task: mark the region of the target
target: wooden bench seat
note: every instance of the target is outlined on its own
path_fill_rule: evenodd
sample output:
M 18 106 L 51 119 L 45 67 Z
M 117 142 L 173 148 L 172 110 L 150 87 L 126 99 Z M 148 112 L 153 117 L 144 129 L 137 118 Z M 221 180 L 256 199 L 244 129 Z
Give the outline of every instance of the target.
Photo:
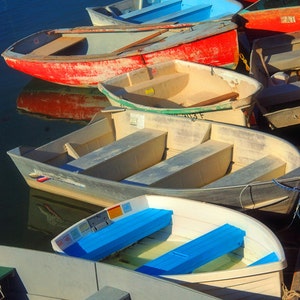
M 298 101 L 300 98 L 300 81 L 295 81 L 297 82 L 294 82 L 282 85 L 272 86 L 265 88 L 257 95 L 257 99 L 262 106 L 267 107 L 286 103 L 294 101 Z
M 285 174 L 286 163 L 277 157 L 270 155 L 268 155 L 232 173 L 227 175 L 220 179 L 205 186 L 205 188 L 213 188 L 246 184 L 250 183 L 254 181 L 265 180 L 270 180 L 274 178 L 277 178 Z
M 73 244 L 63 250 L 68 255 L 94 260 L 100 260 L 110 255 L 115 252 L 127 247 L 141 239 L 148 236 L 165 227 L 171 223 L 173 211 L 169 210 L 152 208 L 148 208 L 133 214 L 111 223 L 111 224 L 93 233 L 83 237 Z
M 126 98 L 126 92 L 133 94 L 138 94 L 152 96 L 155 92 L 155 97 L 167 98 L 170 94 L 168 91 L 164 93 L 164 89 L 173 90 L 174 95 L 177 89 L 184 85 L 188 82 L 189 74 L 187 73 L 172 73 L 170 74 L 163 75 L 156 78 L 143 81 L 140 83 L 134 84 L 131 86 L 127 86 L 123 92 L 123 93 Z M 122 94 L 122 89 L 117 92 L 120 97 Z M 153 93 L 150 92 L 153 91 Z
M 144 23 L 158 23 L 175 21 L 182 22 L 191 22 L 195 20 L 200 21 L 206 19 L 210 16 L 210 12 L 212 7 L 212 5 L 196 5 L 198 6 L 193 6 L 189 8 L 183 9 L 179 11 L 171 13 L 168 14 L 151 20 Z
M 138 173 L 127 178 L 122 181 L 124 183 L 142 185 L 146 185 L 158 187 L 189 188 L 198 187 L 220 178 L 225 175 L 231 162 L 233 145 L 222 142 L 211 140 L 191 148 Z
M 300 66 L 300 50 L 296 50 L 294 51 L 290 51 L 273 54 L 267 55 L 265 58 L 265 62 L 268 69 L 270 73 L 273 73 L 278 71 L 282 71 L 299 68 Z
M 263 264 L 268 263 L 276 262 L 279 261 L 279 260 L 275 252 L 272 252 L 254 262 L 247 266 L 254 266 Z
M 67 163 L 59 167 L 70 171 L 82 173 L 101 178 L 113 180 L 121 180 L 133 174 L 151 166 L 161 161 L 165 150 L 166 140 L 167 133 L 162 131 L 150 129 L 142 129 L 138 131 L 112 143 L 91 152 Z
M 48 56 L 56 53 L 60 51 L 78 43 L 85 40 L 85 37 L 60 37 L 34 50 L 29 54 L 31 55 L 35 55 Z
M 166 253 L 136 269 L 136 271 L 147 274 L 157 276 L 161 275 L 182 274 L 186 274 L 190 273 L 197 268 L 221 256 L 231 252 L 242 246 L 244 241 L 245 231 L 229 224 L 225 224 L 221 226 Z
M 135 22 L 142 23 L 157 17 L 165 15 L 167 13 L 175 12 L 181 9 L 181 5 L 182 1 L 180 0 L 169 0 L 151 5 L 147 7 L 145 7 L 139 10 L 135 10 L 128 13 L 123 14 L 119 16 L 121 20 L 122 19 L 131 22 Z

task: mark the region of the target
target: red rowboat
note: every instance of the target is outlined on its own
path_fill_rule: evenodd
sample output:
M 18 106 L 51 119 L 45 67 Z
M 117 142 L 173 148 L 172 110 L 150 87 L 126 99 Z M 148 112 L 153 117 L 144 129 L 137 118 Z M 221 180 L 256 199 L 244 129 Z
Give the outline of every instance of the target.
M 147 65 L 174 59 L 178 59 L 234 69 L 238 65 L 239 55 L 237 32 L 237 25 L 229 20 L 199 23 L 195 25 L 189 24 L 170 24 L 144 25 L 100 27 L 80 27 L 72 29 L 51 30 L 35 33 L 15 43 L 2 53 L 7 64 L 12 68 L 38 78 L 59 84 L 81 87 L 96 87 L 99 82 L 115 76 Z
M 288 0 L 290 1 L 278 0 L 269 1 L 267 0 L 260 0 L 240 11 L 236 16 L 236 21 L 244 30 L 248 39 L 251 43 L 255 39 L 274 35 L 280 33 L 286 33 L 300 30 L 300 0 Z

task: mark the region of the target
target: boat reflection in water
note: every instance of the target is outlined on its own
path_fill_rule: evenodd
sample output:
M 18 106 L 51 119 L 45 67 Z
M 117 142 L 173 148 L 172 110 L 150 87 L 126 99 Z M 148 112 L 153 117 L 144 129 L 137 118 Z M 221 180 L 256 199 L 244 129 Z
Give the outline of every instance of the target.
M 33 79 L 24 87 L 17 100 L 17 109 L 21 112 L 27 112 L 55 118 L 89 121 L 98 111 L 110 105 L 106 97 L 99 92 L 98 89 L 90 88 L 80 88 L 64 86 L 51 83 L 37 79 Z
M 57 235 L 63 230 L 69 227 L 78 221 L 91 215 L 104 208 L 99 206 L 79 201 L 74 201 L 73 199 L 40 191 L 34 189 L 30 189 L 29 200 L 28 220 L 27 225 L 27 229 L 41 232 L 46 235 L 53 236 Z M 50 244 L 50 236 L 49 238 L 49 246 Z

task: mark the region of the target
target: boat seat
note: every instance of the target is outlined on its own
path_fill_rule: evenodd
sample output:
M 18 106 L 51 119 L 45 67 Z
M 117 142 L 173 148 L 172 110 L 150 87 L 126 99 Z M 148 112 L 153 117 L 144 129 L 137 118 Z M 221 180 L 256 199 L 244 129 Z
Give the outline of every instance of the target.
M 105 286 L 92 295 L 85 299 L 88 300 L 108 300 L 106 299 L 113 300 L 131 300 L 131 298 L 130 294 L 126 291 L 121 290 L 114 287 L 106 286 Z
M 149 80 L 142 81 L 141 83 L 133 83 L 133 85 L 125 87 L 125 89 L 120 89 L 117 91 L 117 95 L 126 98 L 130 98 L 130 94 L 137 94 L 149 97 L 153 95 L 158 98 L 168 98 L 170 94 L 170 89 L 174 95 L 178 89 L 180 90 L 188 81 L 189 77 L 189 73 L 170 73 L 172 74 L 163 75 L 153 79 Z M 129 92 L 129 95 L 125 94 Z
M 123 14 L 119 16 L 120 18 L 129 22 L 138 22 L 142 23 L 144 22 L 160 16 L 164 16 L 167 12 L 167 14 L 174 12 L 176 12 L 181 9 L 181 5 L 182 1 L 180 0 L 166 0 L 168 1 L 163 1 L 143 8 L 139 10 L 134 10 L 130 12 Z
M 171 13 L 168 14 L 160 17 L 158 17 L 149 21 L 145 22 L 145 24 L 150 23 L 158 23 L 174 21 L 175 20 L 179 22 L 191 22 L 196 19 L 199 21 L 209 18 L 212 5 L 203 4 L 201 5 L 193 6 L 189 8 L 183 9 L 179 11 Z M 197 15 L 197 18 L 194 16 Z
M 270 180 L 274 178 L 277 178 L 285 174 L 286 163 L 279 158 L 272 155 L 268 155 L 234 172 L 227 175 L 220 179 L 205 186 L 205 188 L 213 188 L 246 184 L 250 183 L 254 181 L 265 180 Z
M 123 183 L 141 185 L 160 187 L 181 188 L 192 188 L 201 186 L 218 179 L 225 175 L 232 160 L 232 155 L 233 145 L 226 143 L 213 140 L 208 141 L 193 147 L 140 172 L 122 180 Z
M 118 251 L 127 247 L 141 239 L 150 235 L 171 224 L 173 211 L 169 210 L 153 208 L 148 208 L 130 215 L 122 219 L 114 221 L 109 225 L 97 231 L 83 237 L 76 242 L 64 249 L 64 253 L 71 256 L 94 260 L 100 260 Z
M 278 262 L 279 260 L 275 252 L 272 252 L 254 262 L 247 266 L 254 266 L 263 264 L 268 263 L 274 262 Z
M 54 54 L 60 51 L 78 43 L 85 40 L 85 37 L 60 37 L 56 39 L 34 50 L 29 54 L 32 55 L 39 55 L 46 56 Z
M 152 260 L 136 269 L 136 271 L 150 275 L 158 276 L 160 275 L 183 274 L 187 274 L 209 262 L 219 257 L 235 250 L 243 245 L 245 235 L 245 231 L 239 228 L 229 224 L 225 224 L 217 228 L 178 247 Z
M 133 174 L 151 166 L 161 161 L 165 150 L 166 140 L 167 133 L 162 131 L 150 129 L 142 129 L 112 143 L 102 147 L 60 166 L 60 168 L 74 172 L 82 173 L 96 177 L 119 181 Z
M 257 96 L 257 100 L 262 106 L 267 107 L 271 106 L 278 105 L 294 101 L 298 101 L 300 98 L 300 81 L 295 81 L 297 82 L 294 82 L 282 85 L 272 86 L 263 89 Z
M 273 54 L 267 55 L 265 57 L 265 62 L 268 69 L 270 73 L 275 73 L 273 72 L 288 70 L 292 69 L 296 69 L 300 67 L 300 50 L 293 50 L 295 51 L 290 51 Z

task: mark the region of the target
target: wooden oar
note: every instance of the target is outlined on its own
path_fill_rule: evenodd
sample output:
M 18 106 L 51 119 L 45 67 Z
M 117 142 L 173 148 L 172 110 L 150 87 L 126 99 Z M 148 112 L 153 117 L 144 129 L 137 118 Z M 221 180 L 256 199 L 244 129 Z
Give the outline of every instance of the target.
M 117 54 L 122 52 L 132 47 L 136 46 L 154 38 L 168 31 L 168 29 L 164 29 L 164 30 L 159 31 L 151 34 L 147 36 L 132 43 L 126 45 L 112 52 L 113 54 Z
M 217 96 L 210 99 L 199 102 L 187 107 L 196 107 L 201 106 L 210 105 L 229 99 L 235 99 L 240 95 L 236 92 L 232 92 Z

